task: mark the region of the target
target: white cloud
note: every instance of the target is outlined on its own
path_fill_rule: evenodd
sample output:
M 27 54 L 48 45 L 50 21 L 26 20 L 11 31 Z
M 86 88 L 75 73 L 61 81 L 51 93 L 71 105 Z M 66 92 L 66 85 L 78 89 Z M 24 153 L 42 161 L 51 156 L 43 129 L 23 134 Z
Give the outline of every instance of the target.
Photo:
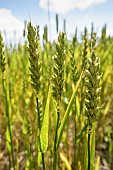
M 22 39 L 23 27 L 24 29 L 24 24 L 15 17 L 12 13 L 13 12 L 7 9 L 3 8 L 4 9 L 0 9 L 0 30 L 3 34 L 4 30 L 6 32 L 6 36 L 8 40 L 12 41 L 16 40 L 14 41 L 18 41 L 21 37 Z
M 71 10 L 76 9 L 74 8 L 84 9 L 92 5 L 97 4 L 103 3 L 108 0 L 40 0 L 39 5 L 40 7 L 47 10 L 48 8 L 48 1 L 49 3 L 49 7 L 51 11 L 60 13 L 64 14 L 70 11 Z

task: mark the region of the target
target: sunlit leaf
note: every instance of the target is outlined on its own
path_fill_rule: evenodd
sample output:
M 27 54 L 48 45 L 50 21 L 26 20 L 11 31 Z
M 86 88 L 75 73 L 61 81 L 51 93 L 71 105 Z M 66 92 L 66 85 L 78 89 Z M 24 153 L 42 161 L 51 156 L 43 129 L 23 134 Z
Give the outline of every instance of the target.
M 44 152 L 47 150 L 48 144 L 48 135 L 49 121 L 49 106 L 50 100 L 51 88 L 50 86 L 48 93 L 48 95 L 46 103 L 45 111 L 43 119 L 43 123 L 42 124 L 40 136 L 41 144 L 41 151 Z

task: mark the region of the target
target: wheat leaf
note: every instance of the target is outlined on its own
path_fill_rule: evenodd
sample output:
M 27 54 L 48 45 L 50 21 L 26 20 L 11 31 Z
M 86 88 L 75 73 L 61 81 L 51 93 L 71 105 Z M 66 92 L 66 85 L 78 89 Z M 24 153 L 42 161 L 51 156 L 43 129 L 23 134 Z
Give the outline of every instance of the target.
M 58 133 L 57 147 L 58 148 L 60 143 L 63 132 L 68 118 L 68 116 L 71 110 L 73 102 L 74 102 L 74 99 L 76 95 L 78 87 L 80 83 L 83 73 L 84 72 L 82 72 L 80 77 L 77 83 L 73 93 L 71 97 L 70 101 L 68 105 L 65 113 L 63 119 L 59 128 Z
M 40 136 L 41 144 L 41 150 L 43 153 L 47 150 L 48 144 L 48 134 L 49 120 L 48 122 L 49 118 L 49 110 L 50 96 L 51 88 L 50 86 L 48 93 L 47 99 L 46 103 L 44 116 L 42 125 L 41 130 Z

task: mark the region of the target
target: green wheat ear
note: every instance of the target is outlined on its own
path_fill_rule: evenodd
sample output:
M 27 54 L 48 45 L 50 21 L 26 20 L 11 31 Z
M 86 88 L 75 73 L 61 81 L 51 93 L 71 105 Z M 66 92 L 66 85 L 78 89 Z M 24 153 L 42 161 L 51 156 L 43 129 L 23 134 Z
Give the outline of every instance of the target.
M 4 56 L 4 45 L 2 35 L 0 31 L 0 68 L 3 74 L 6 69 L 6 58 Z
M 38 47 L 39 35 L 39 27 L 37 27 L 37 29 L 31 25 L 31 22 L 29 22 L 28 25 L 28 36 L 27 34 L 29 45 L 28 47 L 29 57 L 30 64 L 29 68 L 31 77 L 31 83 L 33 87 L 35 90 L 37 96 L 36 97 L 36 101 L 37 105 L 36 114 L 38 117 L 38 126 L 41 131 L 41 129 L 43 120 L 43 116 L 41 100 L 39 98 L 39 94 L 41 83 L 41 62 L 39 61 L 40 55 Z
M 70 50 L 70 60 L 72 73 L 73 79 L 74 84 L 76 84 L 77 80 L 78 82 L 79 76 L 79 75 L 76 62 L 74 55 L 74 48 L 72 43 L 70 46 L 69 52 Z
M 97 34 L 93 33 L 91 43 L 91 56 L 92 57 L 88 58 L 88 66 L 86 70 L 85 69 L 85 74 L 86 78 L 85 76 L 86 91 L 85 108 L 85 114 L 88 120 L 89 127 L 89 131 L 90 131 L 93 123 L 94 122 L 97 120 L 99 110 L 100 110 L 99 102 L 100 98 L 100 94 L 101 88 L 99 87 L 99 83 L 101 78 L 100 71 L 100 64 L 99 60 L 96 56 L 95 54 L 96 44 L 96 35 Z
M 59 30 L 59 23 L 58 14 L 56 14 L 56 30 L 57 34 Z
M 57 104 L 58 107 L 61 100 L 61 97 L 63 89 L 64 81 L 64 72 L 65 56 L 64 44 L 65 38 L 65 33 L 61 32 L 60 34 L 59 32 L 58 41 L 56 44 L 56 55 L 54 57 L 54 63 L 55 61 L 54 68 L 54 74 L 52 80 L 53 84 L 52 85 L 53 92 L 53 96 Z
M 86 26 L 84 30 L 83 41 L 83 47 L 82 60 L 82 70 L 85 70 L 87 66 L 87 61 L 88 47 L 88 42 L 87 33 L 87 29 Z
M 65 56 L 64 44 L 65 40 L 65 33 L 61 32 L 60 31 L 58 38 L 58 42 L 56 44 L 56 55 L 54 57 L 54 69 L 53 67 L 54 74 L 52 78 L 52 84 L 53 96 L 56 103 L 57 114 L 57 118 L 55 130 L 55 134 L 54 147 L 54 156 L 53 165 L 53 169 L 56 170 L 57 166 L 57 148 L 58 150 L 57 145 L 58 135 L 58 131 L 60 120 L 60 112 L 59 108 L 62 95 L 64 82 L 64 72 Z
M 37 29 L 31 25 L 31 22 L 29 22 L 28 25 L 28 34 L 27 36 L 29 44 L 28 48 L 29 54 L 30 67 L 29 67 L 31 78 L 32 83 L 31 83 L 37 94 L 39 94 L 40 85 L 41 71 L 41 62 L 39 60 L 40 54 L 38 48 L 39 34 L 39 30 L 35 30 Z

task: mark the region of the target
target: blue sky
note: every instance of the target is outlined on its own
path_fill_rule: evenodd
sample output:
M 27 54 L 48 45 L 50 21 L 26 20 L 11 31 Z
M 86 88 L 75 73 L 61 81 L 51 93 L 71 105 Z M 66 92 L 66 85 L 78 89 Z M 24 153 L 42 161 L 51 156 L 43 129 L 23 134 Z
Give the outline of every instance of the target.
M 78 31 L 79 35 L 83 30 L 86 25 L 89 31 L 90 31 L 92 21 L 94 23 L 94 27 L 98 34 L 99 35 L 101 30 L 105 23 L 107 24 L 107 34 L 113 35 L 113 0 L 0 0 L 0 29 L 1 31 L 5 30 L 7 34 L 7 40 L 11 40 L 15 39 L 14 34 L 14 30 L 16 33 L 16 39 L 17 39 L 21 40 L 23 28 L 24 26 L 24 20 L 29 20 L 29 15 L 34 25 L 36 24 L 40 25 L 40 33 L 42 37 L 43 32 L 43 28 L 46 24 L 49 25 L 48 20 L 48 3 L 49 1 L 50 17 L 51 20 L 50 25 L 51 36 L 53 40 L 56 36 L 55 21 L 55 14 L 58 13 L 59 15 L 59 30 L 62 31 L 63 29 L 63 19 L 66 19 L 66 28 L 68 36 L 70 37 L 74 34 L 76 26 L 77 28 L 78 26 Z

